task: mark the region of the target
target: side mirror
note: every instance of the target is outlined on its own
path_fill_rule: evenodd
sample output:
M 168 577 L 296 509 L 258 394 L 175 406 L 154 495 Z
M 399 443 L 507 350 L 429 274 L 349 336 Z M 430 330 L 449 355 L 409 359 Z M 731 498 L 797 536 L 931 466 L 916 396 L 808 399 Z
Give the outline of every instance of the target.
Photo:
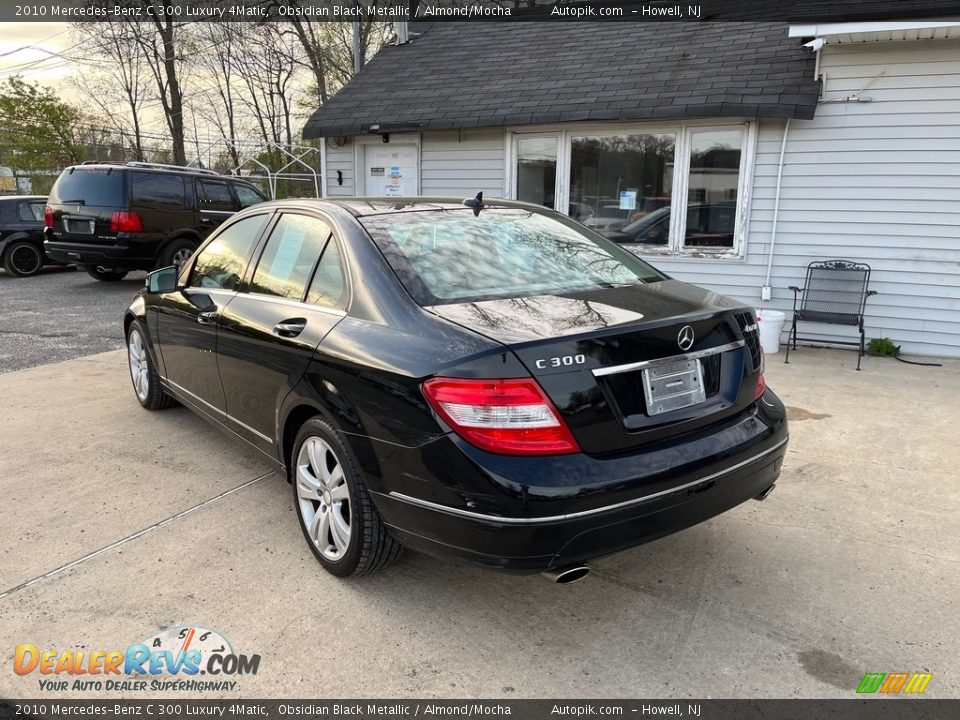
M 154 294 L 174 292 L 177 288 L 178 268 L 175 266 L 168 266 L 148 273 L 146 277 L 145 284 L 148 292 Z

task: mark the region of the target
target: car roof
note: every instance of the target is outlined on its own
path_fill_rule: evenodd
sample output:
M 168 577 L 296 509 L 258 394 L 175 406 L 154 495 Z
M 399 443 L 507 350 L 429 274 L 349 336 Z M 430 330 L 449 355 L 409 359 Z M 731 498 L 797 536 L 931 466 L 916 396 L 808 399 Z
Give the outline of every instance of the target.
M 306 209 L 323 207 L 332 205 L 343 209 L 357 217 L 376 215 L 439 210 L 461 210 L 467 208 L 463 202 L 474 198 L 434 196 L 410 196 L 398 198 L 372 197 L 353 197 L 319 198 L 277 200 L 259 204 L 255 207 L 270 206 L 292 208 L 298 207 Z M 540 212 L 549 212 L 549 209 L 539 205 L 497 198 L 483 198 L 483 208 L 518 208 Z
M 226 175 L 206 171 L 201 168 L 190 168 L 162 167 L 145 165 L 132 165 L 104 162 L 106 163 L 87 163 L 68 166 L 63 172 L 74 171 L 95 170 L 132 171 L 150 173 L 176 175 L 188 175 L 213 179 L 230 180 L 248 180 L 242 176 Z

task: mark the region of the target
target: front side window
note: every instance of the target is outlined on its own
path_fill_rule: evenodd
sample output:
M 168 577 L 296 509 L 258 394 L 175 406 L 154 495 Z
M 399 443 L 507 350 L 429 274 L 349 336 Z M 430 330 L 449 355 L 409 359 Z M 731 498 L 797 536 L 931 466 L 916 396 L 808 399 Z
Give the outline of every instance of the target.
M 633 255 L 573 222 L 521 209 L 489 208 L 476 215 L 469 209 L 385 214 L 364 217 L 360 219 L 407 290 L 417 303 L 424 306 L 548 294 L 559 295 L 581 293 L 660 280 L 663 276 Z
M 283 214 L 271 233 L 252 279 L 251 291 L 298 300 L 302 298 L 312 271 L 331 232 L 329 225 L 318 218 L 291 214 Z
M 224 228 L 198 255 L 190 274 L 188 286 L 200 288 L 235 290 L 239 287 L 249 256 L 267 221 L 268 215 L 262 214 L 242 219 Z
M 263 202 L 267 199 L 260 194 L 260 193 L 250 186 L 237 182 L 234 186 L 241 208 L 245 208 L 258 203 Z
M 588 227 L 606 233 L 617 232 L 655 210 L 670 206 L 673 181 L 675 134 L 626 134 L 576 137 L 571 138 L 571 149 L 569 195 L 570 215 Z
M 691 136 L 687 202 L 687 219 L 683 246 L 691 248 L 733 248 L 735 244 L 735 227 L 743 138 L 741 129 L 736 130 L 694 131 Z

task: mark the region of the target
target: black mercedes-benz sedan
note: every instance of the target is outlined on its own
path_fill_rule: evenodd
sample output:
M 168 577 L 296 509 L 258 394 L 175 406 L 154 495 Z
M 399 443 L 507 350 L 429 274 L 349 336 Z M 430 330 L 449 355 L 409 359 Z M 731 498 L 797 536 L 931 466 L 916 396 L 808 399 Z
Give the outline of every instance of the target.
M 124 317 L 132 385 L 139 403 L 152 411 L 180 402 L 257 448 L 289 479 L 302 531 L 321 565 L 336 575 L 365 574 L 396 559 L 402 547 L 512 571 L 549 571 L 562 582 L 585 575 L 585 562 L 697 524 L 749 499 L 766 497 L 779 475 L 788 437 L 784 406 L 766 386 L 754 310 L 737 301 L 667 277 L 625 250 L 563 215 L 535 205 L 478 198 L 461 201 L 448 198 L 371 198 L 280 201 L 258 204 L 232 217 L 179 268 L 154 270 Z

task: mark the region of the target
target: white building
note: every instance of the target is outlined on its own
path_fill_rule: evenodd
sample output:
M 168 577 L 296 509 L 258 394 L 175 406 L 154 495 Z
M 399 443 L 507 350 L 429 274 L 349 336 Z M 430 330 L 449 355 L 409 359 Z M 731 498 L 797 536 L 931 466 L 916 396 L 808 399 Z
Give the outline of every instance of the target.
M 484 195 L 517 198 L 560 208 L 622 241 L 641 240 L 630 248 L 670 275 L 753 303 L 790 312 L 793 295 L 788 286 L 803 284 L 805 265 L 814 260 L 841 258 L 870 264 L 875 295 L 866 305 L 867 338 L 888 337 L 909 353 L 960 357 L 960 21 L 902 20 L 796 25 L 780 23 L 520 24 L 433 24 L 407 44 L 385 47 L 354 81 L 311 117 L 304 136 L 324 139 L 324 195 Z M 807 324 L 801 334 L 853 341 L 852 327 Z

